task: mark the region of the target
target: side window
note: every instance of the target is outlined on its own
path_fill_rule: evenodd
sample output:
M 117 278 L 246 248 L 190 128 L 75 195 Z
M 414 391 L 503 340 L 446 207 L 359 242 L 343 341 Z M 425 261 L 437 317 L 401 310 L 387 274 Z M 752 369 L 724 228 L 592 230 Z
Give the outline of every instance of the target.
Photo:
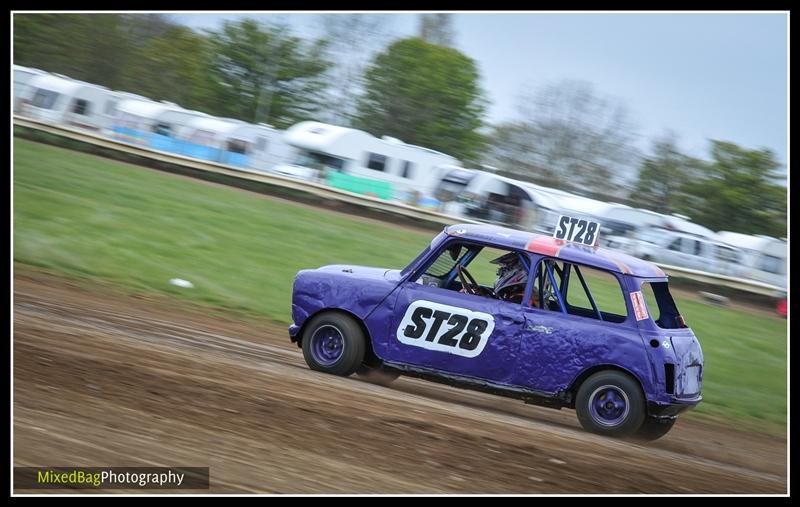
M 36 107 L 46 109 L 50 109 L 54 108 L 56 102 L 59 96 L 57 92 L 52 91 L 43 89 L 38 89 L 35 94 L 32 100 L 32 105 Z
M 684 319 L 680 314 L 674 301 L 669 291 L 667 282 L 646 282 L 641 285 L 646 304 L 649 311 L 649 317 L 661 328 L 668 329 L 683 328 L 687 327 Z
M 676 238 L 674 241 L 669 244 L 668 249 L 672 251 L 681 251 L 681 238 Z
M 90 111 L 90 106 L 87 100 L 83 99 L 75 99 L 73 105 L 72 112 L 79 115 L 88 115 Z
M 561 304 L 557 293 L 560 291 L 563 272 L 563 264 L 552 259 L 543 259 L 536 267 L 530 304 L 534 307 L 559 312 L 561 312 Z
M 255 146 L 255 150 L 258 151 L 262 151 L 266 150 L 267 146 L 267 141 L 265 137 L 258 137 L 256 140 Z
M 171 137 L 171 125 L 164 123 L 158 123 L 153 126 L 153 132 L 157 134 L 166 136 Z
M 784 274 L 785 271 L 781 259 L 775 256 L 767 255 L 762 255 L 759 264 L 759 269 L 770 273 L 777 274 Z
M 387 162 L 387 157 L 383 155 L 372 153 L 367 153 L 367 161 L 366 166 L 370 169 L 378 171 L 385 171 Z
M 585 266 L 566 263 L 564 271 L 563 280 L 567 313 L 600 320 L 617 323 L 625 322 L 627 316 L 627 309 L 622 288 L 616 276 L 609 272 Z
M 720 245 L 716 245 L 716 258 L 722 261 L 729 262 L 740 262 L 738 251 L 732 248 Z
M 249 143 L 243 140 L 239 139 L 230 139 L 227 144 L 227 151 L 235 153 L 247 155 L 248 151 L 248 147 Z
M 406 178 L 413 178 L 413 174 L 414 164 L 409 161 L 402 161 L 401 177 Z
M 699 241 L 695 240 L 694 256 L 695 255 L 702 255 L 702 251 L 704 250 L 703 245 L 708 245 L 705 243 L 703 243 Z

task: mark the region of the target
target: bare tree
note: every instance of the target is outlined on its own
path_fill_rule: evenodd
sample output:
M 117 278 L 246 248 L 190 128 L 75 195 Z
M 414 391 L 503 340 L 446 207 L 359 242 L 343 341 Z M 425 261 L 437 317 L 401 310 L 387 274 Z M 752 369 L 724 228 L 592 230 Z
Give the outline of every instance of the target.
M 492 136 L 492 147 L 486 160 L 505 172 L 549 186 L 555 186 L 586 194 L 621 197 L 625 195 L 622 188 L 632 183 L 638 160 L 638 153 L 633 144 L 636 134 L 627 109 L 618 99 L 598 95 L 591 84 L 583 81 L 566 80 L 553 84 L 548 84 L 533 92 L 523 92 L 518 100 L 521 120 L 498 125 Z
M 329 54 L 334 64 L 328 75 L 330 80 L 330 98 L 327 108 L 328 117 L 321 120 L 336 124 L 349 126 L 355 113 L 356 101 L 363 88 L 363 77 L 367 65 L 377 51 L 382 50 L 390 39 L 390 26 L 392 18 L 388 15 L 364 14 L 320 14 L 317 19 L 321 36 L 327 40 Z
M 430 43 L 439 45 L 452 47 L 454 43 L 454 30 L 452 24 L 452 14 L 440 13 L 434 14 L 420 14 L 419 37 Z

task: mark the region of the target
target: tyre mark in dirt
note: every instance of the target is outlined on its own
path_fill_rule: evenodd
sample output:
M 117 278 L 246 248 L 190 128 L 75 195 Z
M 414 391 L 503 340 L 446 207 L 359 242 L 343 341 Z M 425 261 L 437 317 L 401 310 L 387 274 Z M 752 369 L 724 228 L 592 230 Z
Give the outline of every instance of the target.
M 80 309 L 67 305 L 60 305 L 48 302 L 26 300 L 15 304 L 15 313 L 20 316 L 35 318 L 45 318 L 54 324 L 62 324 L 68 326 L 79 326 L 152 343 L 168 343 L 189 348 L 196 348 L 211 350 L 235 357 L 250 359 L 260 363 L 266 361 L 274 361 L 297 367 L 296 360 L 302 358 L 301 353 L 266 345 L 260 345 L 218 334 L 210 333 L 161 320 L 135 318 L 114 312 Z

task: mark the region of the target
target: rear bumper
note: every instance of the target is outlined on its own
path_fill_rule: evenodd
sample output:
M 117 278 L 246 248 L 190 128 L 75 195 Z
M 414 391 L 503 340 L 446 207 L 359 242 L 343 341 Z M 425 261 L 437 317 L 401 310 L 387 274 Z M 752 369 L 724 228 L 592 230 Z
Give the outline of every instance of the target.
M 702 400 L 702 396 L 697 396 L 696 398 L 688 399 L 671 398 L 670 402 L 664 403 L 660 402 L 648 401 L 648 416 L 659 418 L 673 418 L 681 413 L 694 407 Z
M 300 327 L 294 324 L 291 324 L 288 329 L 290 338 L 292 342 L 296 342 L 299 338 L 299 333 Z

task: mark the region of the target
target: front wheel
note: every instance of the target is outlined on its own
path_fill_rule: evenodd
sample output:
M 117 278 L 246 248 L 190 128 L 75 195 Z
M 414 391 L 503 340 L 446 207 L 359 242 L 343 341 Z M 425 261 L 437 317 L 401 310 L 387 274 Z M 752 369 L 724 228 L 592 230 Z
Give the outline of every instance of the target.
M 643 424 L 646 414 L 645 398 L 637 382 L 627 374 L 614 370 L 595 373 L 583 382 L 578 390 L 575 407 L 578 419 L 584 429 L 591 432 L 612 437 L 625 437 L 633 435 Z
M 314 316 L 303 332 L 302 341 L 302 349 L 305 360 L 311 369 L 341 376 L 349 376 L 361 365 L 365 354 L 365 337 L 363 331 L 355 320 L 349 316 L 341 313 L 327 312 Z

